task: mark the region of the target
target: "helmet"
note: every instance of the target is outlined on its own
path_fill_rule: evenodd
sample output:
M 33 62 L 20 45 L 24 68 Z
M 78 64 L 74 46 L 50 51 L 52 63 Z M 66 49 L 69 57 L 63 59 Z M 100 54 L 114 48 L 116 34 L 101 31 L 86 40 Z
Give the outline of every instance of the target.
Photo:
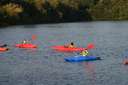
M 71 41 L 71 45 L 74 45 L 73 41 L 72 43 Z

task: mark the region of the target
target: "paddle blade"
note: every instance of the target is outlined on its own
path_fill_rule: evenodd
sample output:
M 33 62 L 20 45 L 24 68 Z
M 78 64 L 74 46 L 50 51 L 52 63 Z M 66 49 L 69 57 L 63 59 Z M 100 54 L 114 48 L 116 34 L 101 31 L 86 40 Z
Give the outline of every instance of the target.
M 32 40 L 36 40 L 37 38 L 37 36 L 36 35 L 32 35 Z
M 87 45 L 87 49 L 94 49 L 95 47 L 96 46 L 92 43 L 90 43 Z

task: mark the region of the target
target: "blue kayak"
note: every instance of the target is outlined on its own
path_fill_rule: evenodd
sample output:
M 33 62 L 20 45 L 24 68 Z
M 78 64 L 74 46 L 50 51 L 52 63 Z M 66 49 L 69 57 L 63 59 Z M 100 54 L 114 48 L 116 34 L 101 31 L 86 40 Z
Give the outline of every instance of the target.
M 71 57 L 65 58 L 64 57 L 65 61 L 72 62 L 76 62 L 87 61 L 100 60 L 102 59 L 100 57 L 88 56 L 82 56 L 80 55 L 78 56 Z

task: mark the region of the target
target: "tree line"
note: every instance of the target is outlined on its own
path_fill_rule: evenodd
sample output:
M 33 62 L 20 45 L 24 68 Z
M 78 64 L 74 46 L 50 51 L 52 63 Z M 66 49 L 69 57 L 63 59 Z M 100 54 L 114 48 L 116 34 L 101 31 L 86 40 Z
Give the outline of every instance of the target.
M 0 0 L 0 26 L 8 25 L 23 24 L 27 24 L 46 23 L 50 23 L 63 22 L 79 21 L 83 21 L 102 20 L 127 20 L 128 18 L 128 1 L 126 0 Z
M 82 5 L 81 4 L 79 0 L 0 0 L 0 24 L 8 25 L 19 24 L 27 24 L 44 23 L 49 23 L 53 22 L 53 23 L 57 22 L 61 22 L 78 21 L 87 21 L 92 20 L 92 19 L 88 11 L 86 6 Z

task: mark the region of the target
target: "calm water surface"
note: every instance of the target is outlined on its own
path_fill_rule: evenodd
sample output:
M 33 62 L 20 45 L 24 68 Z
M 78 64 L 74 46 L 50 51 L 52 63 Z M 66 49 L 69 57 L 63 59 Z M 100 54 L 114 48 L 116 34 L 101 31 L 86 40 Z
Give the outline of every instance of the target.
M 128 66 L 123 65 L 122 62 L 125 58 L 125 56 L 128 56 L 128 22 L 89 22 L 85 23 L 76 23 L 54 24 L 35 25 L 25 26 L 15 26 L 11 27 L 3 28 L 0 29 L 0 43 L 5 43 L 9 44 L 10 49 L 8 52 L 0 53 L 0 85 L 128 85 Z M 91 42 L 95 43 L 96 47 L 95 49 L 89 50 L 89 55 L 98 56 L 96 57 L 100 57 L 104 60 L 99 61 L 87 62 L 73 63 L 69 63 L 64 61 L 64 58 L 77 55 L 77 53 L 67 53 L 57 52 L 51 49 L 50 50 L 50 46 L 59 45 L 63 45 L 63 44 L 71 42 L 72 40 L 77 46 L 86 47 L 87 44 Z M 15 44 L 19 43 L 24 39 L 26 39 L 31 40 L 31 37 L 33 34 L 38 36 L 36 40 L 32 40 L 32 42 L 33 43 L 38 45 L 38 49 L 23 49 L 15 48 Z

